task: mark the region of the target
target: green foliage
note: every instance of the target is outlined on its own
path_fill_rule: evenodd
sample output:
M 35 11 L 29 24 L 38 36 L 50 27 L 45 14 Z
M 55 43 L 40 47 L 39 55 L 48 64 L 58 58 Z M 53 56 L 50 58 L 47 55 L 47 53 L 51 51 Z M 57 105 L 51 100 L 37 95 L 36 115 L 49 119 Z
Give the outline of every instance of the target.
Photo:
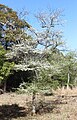
M 62 37 L 62 32 L 60 31 L 56 31 L 56 27 L 55 26 L 57 23 L 60 13 L 60 11 L 57 11 L 51 14 L 46 14 L 50 17 L 45 16 L 45 13 L 44 16 L 46 17 L 41 16 L 41 14 L 40 14 L 37 16 L 42 24 L 42 29 L 44 29 L 40 32 L 31 29 L 33 33 L 35 33 L 36 36 L 33 40 L 31 36 L 30 36 L 25 33 L 25 27 L 30 28 L 29 24 L 24 20 L 19 19 L 16 12 L 9 8 L 3 5 L 1 5 L 2 11 L 0 11 L 1 16 L 0 17 L 1 20 L 3 24 L 2 25 L 2 29 L 4 25 L 4 22 L 6 27 L 5 31 L 5 35 L 4 38 L 6 42 L 10 41 L 12 39 L 13 42 L 15 42 L 18 40 L 22 40 L 22 42 L 21 43 L 16 45 L 13 47 L 11 52 L 7 54 L 9 60 L 10 60 L 16 63 L 15 67 L 14 68 L 17 72 L 17 70 L 26 71 L 31 71 L 35 72 L 36 70 L 35 76 L 31 76 L 30 78 L 32 82 L 33 83 L 23 83 L 20 85 L 20 89 L 23 91 L 25 89 L 26 89 L 31 92 L 36 92 L 40 90 L 48 90 L 53 88 L 55 89 L 59 86 L 64 86 L 67 84 L 68 78 L 68 72 L 70 76 L 70 84 L 73 84 L 76 76 L 77 76 L 77 65 L 76 54 L 75 56 L 74 52 L 68 52 L 70 53 L 64 55 L 59 49 L 60 47 L 63 48 L 64 42 L 63 44 Z M 14 64 L 12 63 L 6 62 L 2 65 L 1 70 L 1 75 L 5 77 L 3 78 L 7 78 L 9 75 L 12 68 Z M 43 45 L 44 49 L 43 50 L 37 49 L 38 45 Z M 4 8 L 6 8 L 6 15 Z M 45 20 L 45 23 L 43 23 L 44 21 L 42 20 Z M 25 42 L 25 39 L 28 39 L 28 41 L 26 40 Z M 7 25 L 7 21 L 9 21 L 8 23 Z M 52 20 L 52 24 L 51 26 L 51 22 Z M 57 22 L 56 23 L 56 24 L 53 23 Z M 56 22 L 55 20 L 56 18 Z
M 66 55 L 64 59 L 62 68 L 61 73 L 61 74 L 60 78 L 64 80 L 62 81 L 66 81 L 64 82 L 66 83 L 68 79 L 68 74 L 69 72 L 70 79 L 69 84 L 73 83 L 72 84 L 76 81 L 74 81 L 77 74 L 77 62 L 76 53 L 74 52 L 70 52 L 67 54 Z
M 27 37 L 27 35 L 24 30 L 26 28 L 30 28 L 30 25 L 24 20 L 22 20 L 18 17 L 17 12 L 16 12 L 10 8 L 4 5 L 0 4 L 0 39 L 2 39 L 1 42 L 6 42 L 5 47 L 7 51 L 8 47 L 8 44 L 6 43 L 14 43 L 12 44 L 19 42 L 19 41 L 24 39 L 24 41 Z
M 38 81 L 37 85 L 38 84 L 39 89 L 44 90 L 51 90 L 52 88 L 56 89 L 59 85 L 58 80 L 53 80 L 52 78 L 53 74 L 53 70 L 51 69 L 45 70 L 47 69 L 42 69 L 40 72 Z
M 7 77 L 11 74 L 11 70 L 12 70 L 14 66 L 14 62 L 10 63 L 9 62 L 5 62 L 2 67 L 0 71 L 1 75 L 3 78 L 3 79 L 7 79 Z
M 0 44 L 0 70 L 5 60 L 5 54 L 6 52 L 2 46 Z
M 7 79 L 7 78 L 11 73 L 11 71 L 14 66 L 14 62 L 11 62 L 11 63 L 7 61 L 6 63 L 6 56 L 5 58 L 6 51 L 1 45 L 0 47 L 0 84 L 1 82 L 2 81 Z
M 57 89 L 57 88 L 59 85 L 58 81 L 57 80 L 53 81 L 51 77 L 52 75 L 52 70 L 50 69 L 45 70 L 47 69 L 42 69 L 37 73 L 39 74 L 35 75 L 33 80 L 31 80 L 33 81 L 29 83 L 25 82 L 21 83 L 18 89 L 17 89 L 19 93 L 26 93 L 24 92 L 30 93 L 34 93 L 41 92 L 45 93 L 47 90 L 47 92 L 52 91 L 52 88 Z
M 17 93 L 20 93 L 18 94 L 23 93 L 30 93 L 28 94 L 32 93 L 31 94 L 34 92 L 35 93 L 39 91 L 38 86 L 37 88 L 37 84 L 33 83 L 35 82 L 29 83 L 24 82 L 20 84 L 19 88 L 17 88 Z

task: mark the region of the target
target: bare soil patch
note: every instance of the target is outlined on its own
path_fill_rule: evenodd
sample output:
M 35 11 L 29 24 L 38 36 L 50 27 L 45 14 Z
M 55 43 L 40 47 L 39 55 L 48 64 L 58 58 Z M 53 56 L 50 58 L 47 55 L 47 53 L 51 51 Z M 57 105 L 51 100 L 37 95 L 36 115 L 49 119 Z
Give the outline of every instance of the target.
M 71 90 L 69 89 L 70 90 L 65 90 L 59 89 L 56 91 L 54 91 L 54 95 L 52 96 L 41 96 L 41 98 L 39 94 L 36 98 L 37 105 L 36 103 L 36 115 L 34 116 L 31 115 L 31 95 L 24 94 L 8 93 L 7 93 L 0 95 L 0 120 L 77 120 L 77 89 L 75 88 Z M 38 99 L 43 98 L 40 100 Z

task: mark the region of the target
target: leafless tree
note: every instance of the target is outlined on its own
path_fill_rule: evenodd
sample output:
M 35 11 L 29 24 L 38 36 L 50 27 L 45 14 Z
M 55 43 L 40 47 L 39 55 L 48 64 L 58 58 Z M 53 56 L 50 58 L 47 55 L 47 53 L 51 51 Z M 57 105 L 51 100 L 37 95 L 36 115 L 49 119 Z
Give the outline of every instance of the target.
M 53 12 L 49 11 L 49 13 L 47 12 L 43 12 L 37 13 L 39 14 L 34 16 L 38 19 L 38 20 L 40 23 L 41 27 L 40 32 L 37 31 L 36 33 L 36 30 L 31 27 L 30 30 L 35 34 L 37 43 L 43 46 L 44 46 L 45 50 L 46 49 L 50 47 L 54 49 L 64 44 L 63 40 L 62 39 L 63 35 L 62 37 L 62 31 L 58 29 L 59 25 L 62 25 L 61 15 L 61 11 L 59 10 L 55 10 L 57 11 L 51 11 Z

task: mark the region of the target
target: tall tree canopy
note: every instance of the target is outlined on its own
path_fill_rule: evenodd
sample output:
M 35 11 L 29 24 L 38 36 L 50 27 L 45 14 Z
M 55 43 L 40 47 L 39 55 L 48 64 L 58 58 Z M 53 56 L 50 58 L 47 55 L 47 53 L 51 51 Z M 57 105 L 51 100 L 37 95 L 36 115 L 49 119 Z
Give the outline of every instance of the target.
M 11 45 L 15 42 L 16 43 L 20 42 L 22 39 L 26 39 L 27 37 L 27 35 L 24 31 L 25 28 L 30 28 L 30 25 L 24 20 L 19 19 L 18 14 L 17 16 L 17 12 L 13 11 L 12 9 L 7 7 L 7 6 L 0 4 L 0 41 L 5 47 L 7 51 L 8 44 L 10 46 Z

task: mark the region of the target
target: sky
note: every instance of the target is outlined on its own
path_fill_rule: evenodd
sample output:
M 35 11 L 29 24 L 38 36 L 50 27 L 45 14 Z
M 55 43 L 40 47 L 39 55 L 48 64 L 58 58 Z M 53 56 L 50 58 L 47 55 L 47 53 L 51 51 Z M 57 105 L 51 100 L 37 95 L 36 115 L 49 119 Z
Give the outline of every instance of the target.
M 63 19 L 66 21 L 61 29 L 63 30 L 63 39 L 65 40 L 68 47 L 68 49 L 75 50 L 77 50 L 77 39 L 76 41 L 77 37 L 77 0 L 0 0 L 0 4 L 3 4 L 15 10 L 16 11 L 21 11 L 22 9 L 23 8 L 29 12 L 29 18 L 28 16 L 27 21 L 35 28 L 37 28 L 38 27 L 37 22 L 33 16 L 36 13 L 40 11 L 44 11 L 45 9 L 45 11 L 49 8 L 53 9 L 52 10 L 56 9 L 60 9 L 63 10 Z

